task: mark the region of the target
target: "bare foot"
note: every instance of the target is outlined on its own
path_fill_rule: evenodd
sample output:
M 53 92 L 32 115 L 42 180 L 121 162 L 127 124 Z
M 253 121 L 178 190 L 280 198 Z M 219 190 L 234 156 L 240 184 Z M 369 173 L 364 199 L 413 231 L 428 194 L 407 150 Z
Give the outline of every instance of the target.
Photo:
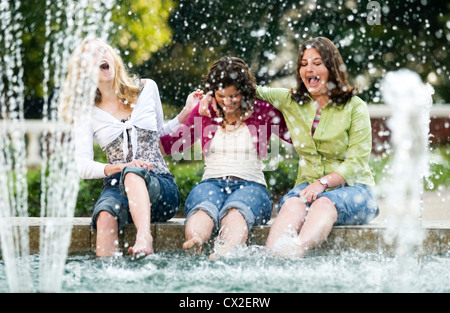
M 136 237 L 136 241 L 134 246 L 128 249 L 128 253 L 133 256 L 146 256 L 154 253 L 153 246 L 153 239 L 151 235 L 152 234 L 148 234 L 140 235 L 138 234 Z
M 284 237 L 286 238 L 281 238 L 276 242 L 271 250 L 272 256 L 283 258 L 303 258 L 308 250 L 303 244 L 301 244 L 297 238 L 292 238 Z
M 183 244 L 183 249 L 188 250 L 186 251 L 191 251 L 195 254 L 200 254 L 202 250 L 202 247 L 203 243 L 201 239 L 197 235 L 193 235 L 193 236 L 187 239 Z
M 217 244 L 217 242 L 214 248 L 214 253 L 210 254 L 209 258 L 210 260 L 214 260 L 220 257 L 226 256 L 226 255 L 234 250 L 240 246 L 236 244 L 227 244 L 221 243 Z

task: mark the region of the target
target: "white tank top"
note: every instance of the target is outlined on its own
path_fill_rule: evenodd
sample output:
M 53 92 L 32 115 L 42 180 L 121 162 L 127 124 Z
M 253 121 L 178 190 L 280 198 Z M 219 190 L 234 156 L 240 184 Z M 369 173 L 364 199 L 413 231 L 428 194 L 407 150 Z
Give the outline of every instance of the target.
M 253 141 L 258 139 L 252 137 L 249 130 L 246 125 L 242 125 L 232 133 L 226 133 L 219 129 L 216 132 L 211 142 L 209 150 L 205 158 L 205 171 L 203 176 L 203 180 L 213 178 L 219 179 L 225 176 L 235 176 L 244 180 L 257 182 L 267 187 L 263 172 L 264 165 L 257 152 Z

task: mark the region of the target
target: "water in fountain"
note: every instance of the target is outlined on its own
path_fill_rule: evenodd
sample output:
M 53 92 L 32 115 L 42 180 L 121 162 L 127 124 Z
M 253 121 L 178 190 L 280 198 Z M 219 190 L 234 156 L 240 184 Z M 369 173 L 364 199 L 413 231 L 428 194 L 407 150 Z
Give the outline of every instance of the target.
M 58 292 L 61 287 L 65 262 L 70 242 L 72 223 L 79 183 L 73 156 L 74 148 L 71 127 L 57 116 L 57 103 L 62 98 L 71 96 L 71 107 L 82 110 L 93 101 L 96 84 L 85 74 L 78 72 L 84 79 L 76 80 L 76 85 L 71 86 L 72 96 L 57 89 L 52 93 L 50 85 L 62 86 L 67 72 L 67 65 L 70 54 L 85 36 L 97 35 L 106 41 L 110 25 L 111 9 L 114 4 L 113 0 L 95 1 L 91 0 L 77 1 L 46 1 L 46 36 L 43 85 L 44 95 L 43 121 L 49 124 L 49 130 L 42 135 L 41 206 L 41 216 L 45 222 L 40 232 L 39 288 L 35 288 L 28 258 L 29 252 L 29 228 L 25 221 L 28 216 L 27 191 L 26 137 L 24 123 L 24 87 L 21 57 L 21 41 L 22 31 L 18 23 L 22 18 L 19 8 L 23 3 L 16 1 L 1 0 L 0 9 L 0 40 L 5 48 L 4 62 L 0 64 L 0 72 L 4 76 L 0 79 L 1 111 L 0 160 L 0 183 L 2 187 L 0 194 L 0 227 L 2 254 L 5 265 L 10 291 L 15 292 Z M 54 30 L 55 22 L 61 25 L 59 32 Z
M 132 262 L 127 257 L 104 262 L 89 255 L 69 258 L 63 273 L 71 229 L 70 225 L 78 179 L 74 176 L 70 128 L 57 118 L 56 103 L 59 93 L 52 94 L 50 85 L 62 86 L 69 54 L 86 34 L 98 34 L 97 21 L 109 19 L 113 1 L 75 0 L 46 1 L 46 38 L 44 68 L 44 121 L 53 127 L 43 136 L 42 193 L 41 214 L 47 223 L 41 230 L 41 254 L 29 259 L 28 227 L 13 223 L 11 217 L 26 217 L 28 212 L 26 178 L 25 133 L 23 125 L 23 72 L 19 21 L 22 17 L 18 9 L 24 1 L 0 0 L 0 42 L 6 53 L 0 65 L 0 102 L 1 106 L 0 143 L 0 230 L 3 261 L 0 265 L 0 292 L 12 291 L 125 292 L 135 291 L 148 292 L 322 292 L 331 291 L 382 292 L 400 290 L 391 281 L 397 277 L 399 268 L 404 269 L 404 285 L 409 283 L 412 291 L 449 292 L 449 257 L 427 257 L 422 266 L 408 266 L 383 254 L 356 252 L 327 251 L 325 256 L 316 251 L 306 259 L 279 260 L 255 251 L 246 251 L 233 257 L 212 262 L 203 256 L 195 257 L 177 253 L 162 253 Z M 387 240 L 399 242 L 399 253 L 406 256 L 421 243 L 420 212 L 420 193 L 421 179 L 410 175 L 411 167 L 420 176 L 422 163 L 427 157 L 420 126 L 410 127 L 427 115 L 414 105 L 421 96 L 410 96 L 423 90 L 423 86 L 412 72 L 390 73 L 383 88 L 386 102 L 392 103 L 394 112 L 410 119 L 391 123 L 393 134 L 408 129 L 409 133 L 400 136 L 400 142 L 407 145 L 398 147 L 392 167 L 395 171 L 392 176 L 403 180 L 394 182 L 392 198 L 389 202 L 397 207 Z M 290 30 L 297 36 L 299 31 L 305 31 L 298 38 L 303 40 L 320 28 L 319 23 L 297 24 L 293 14 L 289 19 Z M 254 35 L 265 34 L 267 39 L 275 37 L 263 28 Z M 400 109 L 395 106 L 407 99 L 410 103 Z M 365 54 L 349 55 L 360 62 Z M 34 276 L 40 276 L 38 289 L 34 285 Z M 332 35 L 336 25 L 327 23 Z M 211 47 L 210 36 L 204 36 L 207 45 Z M 64 23 L 59 32 L 54 23 Z M 347 36 L 344 43 L 353 38 L 356 32 Z M 409 223 L 404 223 L 400 217 L 407 215 Z M 80 97 L 73 105 L 81 105 L 83 101 Z M 354 12 L 347 20 L 359 18 Z M 340 15 L 332 16 L 334 21 L 340 21 Z M 421 138 L 417 141 L 409 136 L 414 134 Z M 376 69 L 369 62 L 371 75 Z M 392 41 L 388 40 L 383 45 L 390 47 Z M 359 32 L 366 37 L 366 28 Z M 176 80 L 171 87 L 182 84 Z M 374 53 L 369 60 L 378 59 Z M 238 40 L 244 51 L 247 47 Z M 190 20 L 185 20 L 183 25 L 189 25 Z M 405 91 L 407 84 L 414 87 Z M 409 184 L 418 181 L 414 188 Z M 407 234 L 400 239 L 396 238 L 401 234 Z M 102 23 L 102 30 L 109 25 Z M 444 29 L 439 36 L 446 36 Z M 404 214 L 404 207 L 411 210 Z M 298 20 L 305 19 L 299 13 Z M 203 25 L 191 29 L 203 29 Z M 184 1 L 185 7 L 192 2 Z M 417 119 L 409 117 L 417 114 Z M 238 24 L 240 30 L 246 30 Z
M 26 165 L 26 150 L 23 124 L 24 120 L 23 107 L 24 101 L 23 96 L 23 73 L 20 41 L 16 39 L 15 34 L 19 33 L 13 21 L 20 19 L 21 15 L 17 12 L 20 2 L 12 3 L 8 1 L 1 1 L 0 22 L 1 27 L 0 40 L 6 52 L 4 59 L 0 66 L 0 73 L 8 79 L 0 79 L 1 105 L 0 174 L 1 193 L 0 198 L 0 230 L 2 246 L 2 256 L 5 261 L 11 291 L 26 290 L 31 290 L 31 278 L 27 270 L 28 266 L 26 260 L 15 265 L 16 261 L 29 253 L 29 247 L 28 228 L 13 224 L 9 217 L 18 216 L 27 216 L 28 212 L 27 200 Z
M 392 145 L 394 149 L 393 159 L 390 165 L 390 179 L 386 180 L 386 194 L 390 209 L 388 219 L 388 230 L 384 238 L 387 243 L 396 245 L 398 257 L 405 260 L 410 258 L 412 252 L 420 253 L 423 237 L 423 230 L 421 226 L 422 208 L 422 198 L 424 186 L 423 182 L 428 174 L 428 155 L 429 151 L 428 142 L 431 106 L 433 90 L 431 86 L 423 84 L 418 74 L 408 70 L 404 69 L 396 72 L 389 72 L 384 79 L 381 87 L 384 99 L 392 110 L 392 115 L 388 123 L 392 136 Z

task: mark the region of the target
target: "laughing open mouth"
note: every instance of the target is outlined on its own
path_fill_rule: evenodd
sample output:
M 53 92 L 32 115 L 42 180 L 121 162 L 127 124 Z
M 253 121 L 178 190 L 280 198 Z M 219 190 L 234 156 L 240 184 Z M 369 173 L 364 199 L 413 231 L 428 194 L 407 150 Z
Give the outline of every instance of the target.
M 319 85 L 320 81 L 320 76 L 313 76 L 311 77 L 307 77 L 308 84 L 313 87 Z

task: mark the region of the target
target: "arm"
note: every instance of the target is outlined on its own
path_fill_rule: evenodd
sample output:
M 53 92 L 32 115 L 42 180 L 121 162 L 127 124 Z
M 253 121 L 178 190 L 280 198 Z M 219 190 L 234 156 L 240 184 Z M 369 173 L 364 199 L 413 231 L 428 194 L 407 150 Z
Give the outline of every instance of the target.
M 328 188 L 332 188 L 344 185 L 346 182 L 345 180 L 339 173 L 333 172 L 308 185 L 305 189 L 301 190 L 299 194 L 301 198 L 306 200 L 307 202 L 311 202 L 317 199 L 317 196 Z M 326 186 L 320 182 L 322 178 L 326 180 Z
M 196 126 L 198 127 L 195 122 L 199 119 L 201 120 L 202 118 L 198 113 L 199 104 L 197 104 L 192 110 L 189 116 L 186 120 L 184 124 L 180 126 L 173 132 L 167 135 L 160 137 L 160 144 L 161 152 L 165 155 L 170 155 L 182 152 L 192 146 L 196 140 L 198 136 L 196 136 Z
M 217 113 L 218 112 L 217 103 L 215 99 L 211 94 L 212 93 L 207 93 L 201 100 L 199 105 L 199 109 L 198 111 L 201 116 L 212 117 L 211 110 L 212 107 L 212 111 Z
M 270 103 L 276 108 L 281 110 L 281 106 L 291 100 L 291 96 L 288 89 L 282 88 L 273 88 L 258 86 L 256 92 L 256 98 L 266 101 Z M 210 107 L 211 105 L 213 112 L 218 112 L 217 105 L 215 98 L 209 93 L 204 96 L 200 103 L 199 114 L 203 116 L 212 117 Z
M 141 160 L 132 160 L 131 162 L 127 163 L 113 164 L 109 164 L 105 166 L 104 172 L 106 176 L 110 176 L 118 173 L 122 171 L 125 167 L 129 166 L 134 167 L 141 167 L 145 168 L 151 172 L 152 168 L 151 164 L 145 161 Z
M 98 179 L 106 177 L 105 170 L 106 164 L 94 161 L 94 155 L 93 146 L 94 142 L 92 129 L 89 123 L 83 121 L 75 124 L 75 154 L 77 169 L 79 174 L 82 179 Z
M 256 92 L 256 98 L 263 100 L 264 100 L 270 103 L 276 108 L 281 111 L 283 111 L 283 106 L 291 101 L 291 95 L 289 91 L 289 89 L 283 88 L 272 88 L 260 86 L 258 86 Z
M 203 97 L 203 91 L 197 89 L 196 91 L 189 94 L 184 107 L 180 113 L 177 117 L 179 121 L 180 124 L 184 124 L 192 111 Z
M 148 79 L 144 81 L 146 84 L 150 84 L 154 91 L 153 96 L 153 100 L 155 104 L 156 119 L 159 136 L 161 137 L 169 134 L 183 123 L 189 115 L 191 109 L 193 108 L 186 105 L 180 113 L 176 117 L 164 124 L 164 116 L 158 88 L 156 83 L 152 80 Z
M 370 118 L 367 106 L 361 99 L 359 103 L 355 104 L 351 112 L 351 122 L 348 134 L 349 140 L 346 155 L 344 162 L 340 164 L 336 171 L 338 173 L 345 179 L 348 184 L 352 186 L 359 175 L 367 170 L 372 148 L 372 136 Z
M 274 134 L 286 142 L 290 144 L 293 144 L 291 138 L 285 119 L 281 112 L 271 105 L 269 115 L 272 116 L 271 120 L 271 124 L 274 125 L 278 126 L 278 133 Z M 274 129 L 272 126 L 272 134 L 274 133 L 273 130 Z

